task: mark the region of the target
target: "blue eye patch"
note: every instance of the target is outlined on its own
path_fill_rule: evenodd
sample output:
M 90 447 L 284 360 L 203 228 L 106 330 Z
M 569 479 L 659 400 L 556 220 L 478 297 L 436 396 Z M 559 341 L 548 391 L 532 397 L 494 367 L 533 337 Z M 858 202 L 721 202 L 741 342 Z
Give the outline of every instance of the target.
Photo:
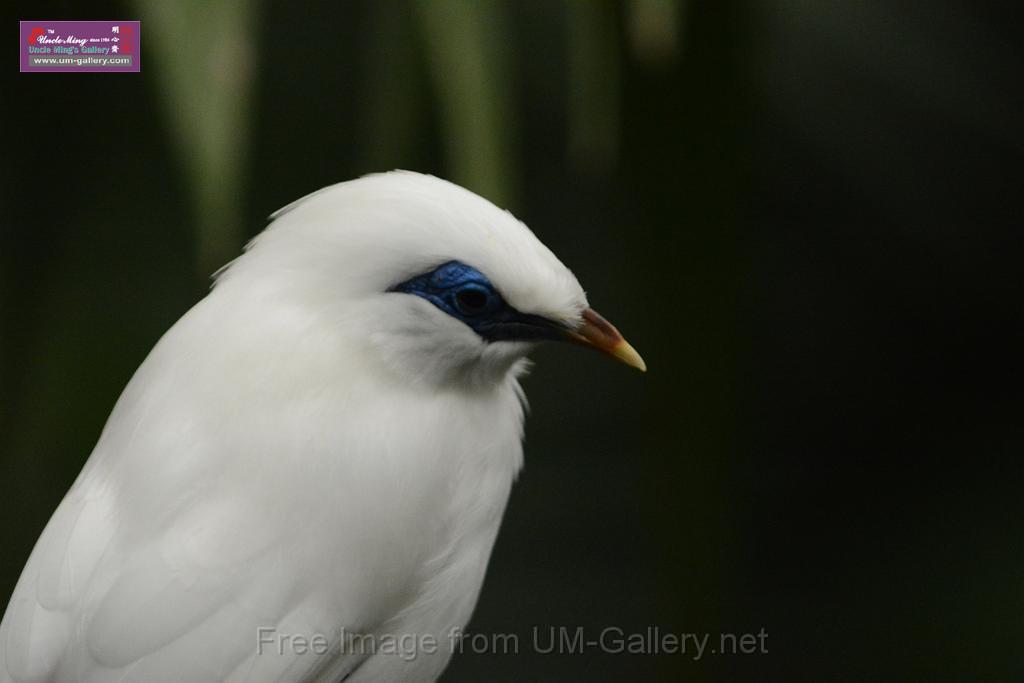
M 533 340 L 558 337 L 565 330 L 561 325 L 539 316 L 521 313 L 508 305 L 497 290 L 485 275 L 473 267 L 458 261 L 448 261 L 431 270 L 392 287 L 389 291 L 411 294 L 425 299 L 441 310 L 464 323 L 488 341 L 511 340 Z

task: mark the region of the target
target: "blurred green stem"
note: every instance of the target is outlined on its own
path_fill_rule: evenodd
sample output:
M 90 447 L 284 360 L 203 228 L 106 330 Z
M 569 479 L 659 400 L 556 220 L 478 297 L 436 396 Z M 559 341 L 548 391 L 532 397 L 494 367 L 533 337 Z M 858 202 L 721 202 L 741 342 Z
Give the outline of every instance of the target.
M 579 171 L 588 173 L 608 171 L 617 159 L 620 121 L 620 52 L 616 29 L 617 20 L 614 7 L 609 3 L 596 0 L 568 0 L 568 71 L 569 158 Z
M 368 6 L 367 30 L 361 38 L 365 42 L 361 50 L 364 61 L 360 66 L 367 74 L 368 86 L 362 96 L 357 121 L 357 136 L 361 172 L 378 171 L 414 167 L 414 142 L 422 132 L 420 124 L 424 118 L 422 90 L 419 86 L 417 64 L 419 59 L 415 37 L 416 27 L 409 4 L 403 0 L 376 0 Z
M 501 12 L 495 0 L 417 0 L 415 4 L 422 29 L 441 119 L 452 180 L 467 187 L 501 205 L 508 205 L 514 198 L 512 161 L 510 151 L 512 113 L 509 93 L 504 88 L 511 81 L 507 61 L 499 46 L 509 37 L 503 25 Z
M 257 8 L 251 0 L 135 0 L 156 79 L 156 87 L 167 114 L 176 148 L 180 152 L 196 214 L 196 261 L 199 274 L 205 278 L 236 255 L 243 242 L 241 219 L 243 174 L 249 133 L 251 95 L 256 51 L 253 47 Z
M 669 64 L 677 58 L 681 48 L 681 37 L 686 18 L 687 0 L 632 0 L 628 4 L 627 26 L 631 53 L 638 61 L 647 65 L 662 65 Z

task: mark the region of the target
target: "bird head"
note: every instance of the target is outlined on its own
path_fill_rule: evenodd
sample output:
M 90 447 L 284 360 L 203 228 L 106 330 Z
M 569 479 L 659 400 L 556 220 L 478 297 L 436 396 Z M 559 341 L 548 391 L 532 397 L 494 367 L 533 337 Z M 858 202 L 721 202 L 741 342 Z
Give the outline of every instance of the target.
M 379 360 L 407 377 L 438 383 L 492 382 L 508 374 L 535 344 L 547 340 L 565 341 L 599 350 L 637 369 L 646 370 L 643 360 L 614 327 L 589 307 L 585 293 L 574 275 L 521 221 L 470 191 L 436 177 L 397 170 L 329 186 L 288 205 L 271 216 L 272 224 L 247 247 L 246 253 L 217 276 L 218 287 L 232 280 L 268 297 L 283 297 L 315 313 L 315 318 L 349 340 L 362 358 Z

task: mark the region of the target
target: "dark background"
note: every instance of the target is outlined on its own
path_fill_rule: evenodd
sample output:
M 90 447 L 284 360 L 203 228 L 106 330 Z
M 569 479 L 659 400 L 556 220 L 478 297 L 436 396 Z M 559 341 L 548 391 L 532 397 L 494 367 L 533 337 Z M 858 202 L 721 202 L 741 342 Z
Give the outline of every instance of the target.
M 471 632 L 519 634 L 520 656 L 459 655 L 444 681 L 753 680 L 1012 680 L 1024 675 L 1024 606 L 1021 235 L 1024 143 L 1021 33 L 1008 3 L 870 0 L 634 2 L 210 2 L 22 2 L 7 18 L 9 49 L 2 79 L 0 190 L 0 596 L 9 594 L 35 539 L 86 458 L 119 392 L 159 336 L 206 291 L 208 275 L 262 227 L 269 212 L 318 187 L 375 170 L 405 167 L 449 177 L 512 209 L 576 272 L 594 304 L 623 330 L 649 363 L 647 376 L 564 348 L 543 349 L 526 387 L 533 406 L 527 427 L 527 465 L 514 492 Z M 15 19 L 142 19 L 142 74 L 17 74 L 13 47 Z M 576 626 L 714 634 L 766 631 L 768 652 L 743 655 L 543 655 L 530 652 L 531 627 Z

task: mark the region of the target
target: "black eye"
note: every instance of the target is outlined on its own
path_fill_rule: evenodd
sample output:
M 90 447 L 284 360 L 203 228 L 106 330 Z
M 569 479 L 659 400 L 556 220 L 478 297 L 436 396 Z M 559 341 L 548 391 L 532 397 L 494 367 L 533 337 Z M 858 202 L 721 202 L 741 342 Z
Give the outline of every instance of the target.
M 489 293 L 482 289 L 477 287 L 465 287 L 456 292 L 455 297 L 455 302 L 457 310 L 464 315 L 477 315 L 486 311 L 490 302 L 490 297 Z

